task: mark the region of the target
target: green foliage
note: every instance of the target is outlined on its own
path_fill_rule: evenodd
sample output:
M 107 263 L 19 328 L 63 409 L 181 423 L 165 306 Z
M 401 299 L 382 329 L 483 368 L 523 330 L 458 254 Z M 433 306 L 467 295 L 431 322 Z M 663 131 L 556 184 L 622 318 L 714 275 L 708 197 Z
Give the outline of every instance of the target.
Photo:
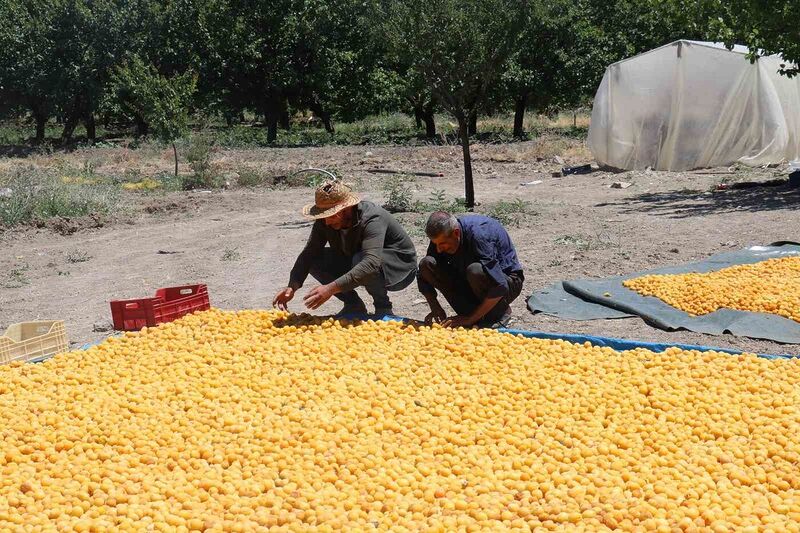
M 400 2 L 387 0 L 381 3 L 380 15 L 383 22 L 381 29 L 384 33 L 392 54 L 401 62 L 409 65 L 411 70 L 421 76 L 440 103 L 459 121 L 466 120 L 471 112 L 480 108 L 490 87 L 495 81 L 506 58 L 510 55 L 520 36 L 521 23 L 527 15 L 526 3 L 518 0 L 406 0 Z
M 394 175 L 386 178 L 381 182 L 381 189 L 385 196 L 384 208 L 391 213 L 398 213 L 412 211 L 414 207 L 412 188 L 409 185 L 409 177 L 400 175 Z
M 419 201 L 415 203 L 414 210 L 421 213 L 430 213 L 436 211 L 444 211 L 453 214 L 463 213 L 467 211 L 464 198 L 449 199 L 444 190 L 437 190 L 430 193 L 427 201 Z
M 528 217 L 536 214 L 529 202 L 518 198 L 511 201 L 500 201 L 490 205 L 485 214 L 499 221 L 505 226 L 520 227 L 521 223 Z
M 36 127 L 36 139 L 90 135 L 96 121 L 114 131 L 132 126 L 167 143 L 185 137 L 190 119 L 227 119 L 232 126 L 217 133 L 220 146 L 312 146 L 320 144 L 437 143 L 434 113 L 449 111 L 461 126 L 474 114 L 507 113 L 513 104 L 543 112 L 588 104 L 608 64 L 679 38 L 744 42 L 754 51 L 781 52 L 787 60 L 785 72 L 795 73 L 800 57 L 800 3 L 794 0 L 694 0 L 341 0 L 281 0 L 253 2 L 249 0 L 5 0 L 0 3 L 0 119 L 24 119 L 24 134 L 0 128 L 0 144 L 24 144 Z M 294 114 L 310 112 L 323 120 L 328 130 L 301 127 L 277 128 Z M 492 129 L 482 141 L 505 141 L 511 137 Z M 399 112 L 427 121 L 427 132 Z M 445 143 L 461 132 L 444 127 Z M 264 128 L 252 126 L 253 116 L 263 119 Z M 57 128 L 49 119 L 57 116 L 64 120 Z M 382 126 L 372 117 L 376 114 L 386 118 Z
M 166 143 L 172 143 L 189 134 L 188 119 L 189 106 L 196 89 L 197 78 L 193 73 L 189 72 L 171 77 L 162 76 L 153 65 L 147 64 L 136 55 L 131 61 L 117 68 L 113 74 L 111 82 L 121 110 L 129 119 L 140 121 L 148 125 L 150 132 L 157 138 Z
M 457 120 L 464 156 L 465 188 L 466 205 L 470 208 L 475 204 L 467 124 L 468 120 L 486 105 L 489 89 L 496 82 L 500 70 L 519 40 L 522 24 L 527 16 L 527 2 L 523 0 L 381 0 L 379 14 L 388 46 L 397 63 L 408 65 L 409 71 L 420 76 L 438 102 Z
M 237 169 L 238 179 L 238 185 L 244 187 L 256 187 L 261 186 L 267 183 L 268 176 L 260 170 L 244 166 Z
M 224 180 L 212 162 L 214 147 L 213 142 L 207 135 L 198 135 L 193 137 L 186 152 L 186 159 L 193 173 L 180 177 L 183 190 L 197 189 L 210 189 L 219 188 L 224 185 Z
M 800 18 L 800 3 L 795 0 L 778 0 L 767 2 L 760 0 L 706 0 L 702 3 L 717 15 L 714 25 L 718 38 L 730 46 L 741 43 L 749 45 L 751 60 L 761 55 L 781 54 L 786 61 L 781 71 L 790 76 L 800 74 L 800 27 L 797 22 Z

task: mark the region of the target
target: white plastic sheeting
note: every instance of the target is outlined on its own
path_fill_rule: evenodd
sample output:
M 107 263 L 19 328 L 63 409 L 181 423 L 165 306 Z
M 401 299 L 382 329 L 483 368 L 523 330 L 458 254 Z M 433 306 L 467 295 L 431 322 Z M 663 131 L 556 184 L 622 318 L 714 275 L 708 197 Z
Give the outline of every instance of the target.
M 800 158 L 800 76 L 788 78 L 779 74 L 780 65 L 784 62 L 780 56 L 765 56 L 752 63 L 745 56 L 747 48 L 739 46 L 729 51 L 721 44 L 683 40 L 675 42 L 609 66 L 596 93 L 588 139 L 588 144 L 598 163 L 622 169 L 654 169 L 675 171 L 726 165 L 739 161 L 752 167 Z

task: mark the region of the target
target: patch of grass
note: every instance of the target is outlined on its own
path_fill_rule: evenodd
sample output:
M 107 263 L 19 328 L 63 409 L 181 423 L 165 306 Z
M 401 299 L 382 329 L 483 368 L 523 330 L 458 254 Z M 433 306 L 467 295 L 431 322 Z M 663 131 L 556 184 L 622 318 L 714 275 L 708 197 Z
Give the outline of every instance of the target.
M 36 126 L 32 120 L 26 119 L 20 119 L 0 122 L 0 145 L 12 146 L 15 145 L 25 145 L 35 138 Z M 53 120 L 45 123 L 45 141 L 44 145 L 52 146 L 52 143 L 59 144 L 64 127 Z M 75 129 L 73 136 L 74 142 L 82 146 L 87 143 L 85 126 L 81 123 Z M 96 126 L 96 137 L 99 139 L 117 133 L 106 130 L 102 124 L 98 122 Z
M 621 248 L 621 236 L 618 235 L 616 239 L 609 232 L 599 232 L 594 235 L 580 234 L 567 234 L 554 240 L 555 244 L 561 245 L 572 246 L 581 251 L 585 251 L 608 248 Z
M 289 174 L 278 185 L 286 187 L 306 187 L 315 188 L 331 178 L 327 174 L 320 172 L 305 172 L 299 173 L 296 171 L 287 173 Z M 327 168 L 326 170 L 331 173 L 339 179 L 342 179 L 342 172 L 334 168 Z
M 63 180 L 60 173 L 31 167 L 23 167 L 15 170 L 11 175 L 0 180 L 11 192 L 0 198 L 0 226 L 10 227 L 61 216 L 67 218 L 89 215 L 107 215 L 117 208 L 119 200 L 119 189 L 112 184 L 94 180 L 84 181 Z
M 239 252 L 237 248 L 228 248 L 224 250 L 221 259 L 223 261 L 237 261 L 241 258 L 241 254 Z
M 4 288 L 20 288 L 29 284 L 31 282 L 27 277 L 26 272 L 30 269 L 27 263 L 23 264 L 19 264 L 7 272 L 5 278 L 0 286 Z
M 257 187 L 265 185 L 268 180 L 268 176 L 260 170 L 245 166 L 241 166 L 235 170 L 238 176 L 238 185 L 244 187 Z
M 92 257 L 86 251 L 80 250 L 73 250 L 68 253 L 66 258 L 68 263 L 78 263 L 85 262 L 89 261 Z
M 518 198 L 511 201 L 500 201 L 489 205 L 485 214 L 499 221 L 505 226 L 519 227 L 526 218 L 537 214 L 531 206 L 530 202 Z

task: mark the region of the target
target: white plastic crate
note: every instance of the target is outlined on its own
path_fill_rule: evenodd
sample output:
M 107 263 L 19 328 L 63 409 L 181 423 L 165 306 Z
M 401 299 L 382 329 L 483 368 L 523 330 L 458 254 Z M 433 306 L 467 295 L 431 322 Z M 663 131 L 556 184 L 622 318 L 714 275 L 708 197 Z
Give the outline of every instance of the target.
M 67 351 L 69 346 L 63 321 L 59 320 L 52 321 L 37 321 L 12 324 L 0 338 L 0 364 L 5 364 L 17 361 L 28 361 L 41 359 Z

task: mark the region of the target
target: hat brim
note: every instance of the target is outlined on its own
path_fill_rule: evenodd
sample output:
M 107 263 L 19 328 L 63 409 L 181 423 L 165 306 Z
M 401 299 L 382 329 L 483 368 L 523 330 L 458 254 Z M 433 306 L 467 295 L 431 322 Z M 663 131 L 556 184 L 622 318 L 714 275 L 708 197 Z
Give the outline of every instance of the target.
M 303 207 L 302 213 L 305 218 L 315 220 L 330 217 L 344 209 L 358 204 L 361 200 L 359 197 L 351 193 L 346 199 L 334 206 L 324 209 L 318 207 L 314 204 L 310 204 Z

